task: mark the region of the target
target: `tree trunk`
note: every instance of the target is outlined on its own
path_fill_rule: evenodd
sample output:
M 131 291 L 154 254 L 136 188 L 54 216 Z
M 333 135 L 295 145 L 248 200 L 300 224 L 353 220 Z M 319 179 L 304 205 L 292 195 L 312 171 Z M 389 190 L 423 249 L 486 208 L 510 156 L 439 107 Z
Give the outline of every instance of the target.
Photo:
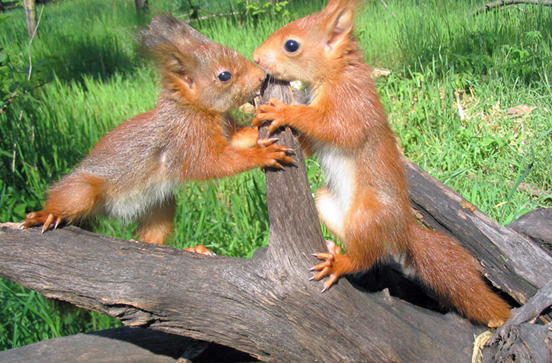
M 26 19 L 28 34 L 29 38 L 31 39 L 37 35 L 35 33 L 37 29 L 36 18 L 36 1 L 34 0 L 24 0 L 23 3 L 25 11 Z
M 135 0 L 136 10 L 138 15 L 142 15 L 148 11 L 149 9 L 149 1 L 147 0 Z

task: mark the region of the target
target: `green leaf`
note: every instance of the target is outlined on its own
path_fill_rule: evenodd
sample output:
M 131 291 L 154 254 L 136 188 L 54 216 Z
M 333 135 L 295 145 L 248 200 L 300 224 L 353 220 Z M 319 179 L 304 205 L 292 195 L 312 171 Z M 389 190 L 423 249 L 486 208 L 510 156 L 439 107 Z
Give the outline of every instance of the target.
M 24 218 L 26 214 L 27 204 L 25 203 L 20 203 L 13 209 L 13 213 L 15 217 L 19 219 L 23 219 Z

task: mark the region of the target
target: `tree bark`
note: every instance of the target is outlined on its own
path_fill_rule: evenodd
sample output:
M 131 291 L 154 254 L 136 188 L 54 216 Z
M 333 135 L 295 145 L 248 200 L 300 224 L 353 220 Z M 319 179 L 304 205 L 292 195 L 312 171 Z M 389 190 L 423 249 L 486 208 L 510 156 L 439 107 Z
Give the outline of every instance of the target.
M 135 0 L 136 10 L 138 15 L 142 15 L 148 11 L 149 9 L 149 1 L 147 0 Z
M 539 288 L 547 283 L 552 275 L 552 257 L 541 248 L 531 239 L 497 223 L 472 204 L 466 201 L 461 195 L 434 178 L 417 166 L 404 158 L 407 169 L 410 188 L 410 194 L 414 207 L 422 216 L 425 223 L 434 229 L 453 236 L 482 262 L 485 276 L 497 287 L 505 291 L 519 303 L 525 303 Z
M 187 362 L 191 360 L 195 363 L 218 363 L 251 362 L 255 360 L 247 354 L 214 344 L 194 340 L 186 337 L 154 331 L 147 329 L 138 329 L 123 327 L 95 332 L 51 339 L 6 351 L 0 353 L 0 362 L 5 363 L 25 363 L 29 362 L 52 363 L 72 363 L 77 362 L 96 363 L 135 363 L 139 362 L 156 363 L 173 363 L 180 358 L 180 362 Z
M 35 33 L 37 29 L 36 16 L 36 0 L 24 0 L 23 3 L 25 11 L 28 34 L 28 35 L 30 39 L 32 39 L 37 36 L 36 35 Z
M 443 315 L 421 309 L 381 293 L 367 294 L 355 290 L 345 279 L 322 295 L 320 283 L 310 282 L 308 268 L 313 262 L 309 254 L 317 249 L 312 247 L 282 256 L 278 251 L 286 251 L 284 245 L 286 238 L 275 238 L 270 242 L 281 241 L 283 246 L 265 248 L 250 260 L 220 257 L 206 257 L 167 247 L 100 236 L 70 226 L 42 235 L 37 228 L 21 232 L 12 225 L 3 224 L 0 233 L 0 270 L 2 275 L 52 298 L 68 301 L 78 306 L 107 314 L 121 320 L 126 326 L 141 327 L 213 342 L 247 352 L 262 361 L 295 362 L 387 362 L 392 359 L 398 362 L 464 362 L 470 356 L 472 339 L 480 330 L 454 314 Z
M 345 278 L 323 294 L 321 282 L 310 281 L 309 267 L 317 262 L 311 253 L 326 250 L 306 173 L 306 169 L 300 147 L 291 130 L 286 129 L 277 135 L 279 142 L 295 150 L 295 164 L 283 170 L 266 170 L 267 194 L 270 224 L 270 245 L 256 253 L 252 259 L 202 256 L 165 246 L 160 246 L 97 235 L 74 227 L 68 227 L 41 234 L 39 227 L 21 231 L 13 224 L 0 224 L 0 274 L 45 295 L 118 318 L 127 326 L 142 327 L 211 342 L 246 352 L 263 361 L 274 362 L 469 362 L 472 354 L 473 337 L 485 329 L 471 324 L 454 313 L 442 314 L 415 306 L 382 292 L 367 293 L 354 288 Z M 529 296 L 531 283 L 517 274 L 524 262 L 517 263 L 514 268 L 507 264 L 512 258 L 509 251 L 503 251 L 496 268 L 486 270 L 488 276 L 514 298 L 522 300 Z M 478 228 L 486 239 L 473 238 L 475 243 L 496 243 L 504 236 L 520 242 L 526 242 L 496 226 L 490 229 L 481 213 L 457 214 L 465 211 L 455 202 L 447 208 L 471 223 L 469 228 Z M 430 223 L 430 216 L 449 228 L 450 222 L 433 214 L 433 206 L 418 202 L 426 216 L 426 222 Z M 538 271 L 525 274 L 537 282 L 547 277 L 548 271 L 539 266 Z M 475 248 L 476 255 L 493 248 L 492 244 L 481 249 Z M 547 260 L 536 251 L 532 261 Z M 465 234 L 473 237 L 474 231 L 466 230 Z M 281 90 L 286 91 L 288 86 L 280 85 Z M 487 255 L 483 261 L 494 261 Z M 452 224 L 461 224 L 454 218 Z

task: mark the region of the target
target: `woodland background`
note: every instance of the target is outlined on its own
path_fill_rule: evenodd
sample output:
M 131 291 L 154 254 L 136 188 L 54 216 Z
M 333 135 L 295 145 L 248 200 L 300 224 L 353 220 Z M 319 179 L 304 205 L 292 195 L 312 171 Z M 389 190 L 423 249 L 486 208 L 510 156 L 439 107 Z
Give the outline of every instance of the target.
M 399 1 L 368 1 L 365 12 L 359 17 L 357 30 L 368 62 L 378 69 L 378 88 L 407 157 L 458 192 L 503 225 L 532 209 L 552 206 L 552 171 L 549 164 L 552 148 L 552 7 L 521 4 L 473 14 L 485 2 L 469 0 Z M 29 41 L 22 4 L 3 2 L 7 10 L 0 15 L 0 222 L 21 221 L 27 212 L 41 208 L 49 185 L 74 168 L 100 138 L 124 120 L 155 107 L 159 86 L 155 64 L 144 54 L 137 41 L 139 33 L 157 13 L 172 12 L 218 42 L 237 49 L 248 57 L 272 32 L 289 21 L 324 8 L 325 1 L 203 0 L 151 0 L 148 13 L 137 13 L 133 0 L 66 0 L 37 4 L 38 35 Z M 204 241 L 219 255 L 246 257 L 268 242 L 268 218 L 266 210 L 264 176 L 258 170 L 236 177 L 208 183 L 189 183 L 181 188 L 175 236 L 168 243 L 180 249 Z M 118 320 L 53 302 L 6 279 L 0 279 L 0 351 L 46 339 L 119 326 Z M 126 226 L 112 220 L 100 223 L 97 233 L 132 239 L 135 226 Z M 309 175 L 313 191 L 325 181 L 316 159 L 308 159 Z M 251 116 L 240 113 L 246 123 Z

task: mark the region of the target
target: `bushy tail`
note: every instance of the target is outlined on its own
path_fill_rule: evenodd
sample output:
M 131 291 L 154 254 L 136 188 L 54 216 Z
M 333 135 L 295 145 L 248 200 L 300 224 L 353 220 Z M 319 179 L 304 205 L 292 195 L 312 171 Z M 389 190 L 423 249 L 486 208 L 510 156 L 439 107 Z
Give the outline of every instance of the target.
M 409 246 L 412 259 L 417 271 L 417 276 L 437 294 L 442 304 L 448 307 L 454 307 L 462 314 L 470 320 L 493 327 L 501 325 L 509 318 L 511 314 L 509 305 L 490 289 L 484 281 L 479 271 L 475 258 L 471 255 L 453 239 L 440 233 L 429 230 L 417 224 L 413 228 L 413 235 Z

